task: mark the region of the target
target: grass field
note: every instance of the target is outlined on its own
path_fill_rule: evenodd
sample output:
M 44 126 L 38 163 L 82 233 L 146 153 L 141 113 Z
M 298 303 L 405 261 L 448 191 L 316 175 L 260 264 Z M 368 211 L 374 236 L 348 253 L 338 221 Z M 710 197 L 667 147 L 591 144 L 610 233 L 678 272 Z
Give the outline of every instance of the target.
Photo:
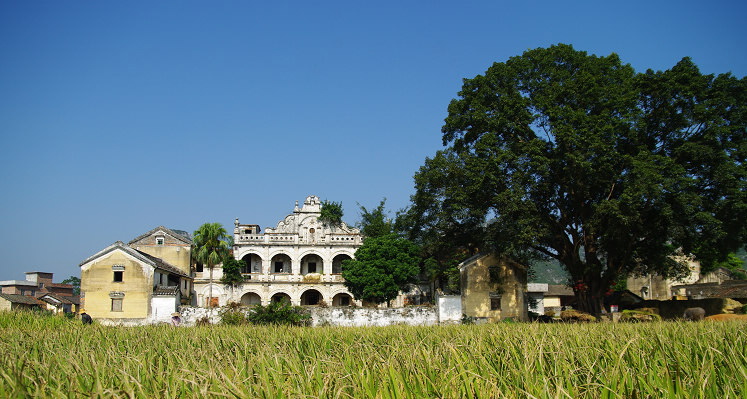
M 80 325 L 78 321 L 27 314 L 0 313 L 0 398 L 31 397 L 131 397 L 186 398 L 190 397 L 327 398 L 525 398 L 739 398 L 747 396 L 747 323 L 699 323 L 665 322 L 645 324 L 501 324 L 431 327 L 320 328 L 211 326 L 184 328 L 157 326 L 124 328 Z

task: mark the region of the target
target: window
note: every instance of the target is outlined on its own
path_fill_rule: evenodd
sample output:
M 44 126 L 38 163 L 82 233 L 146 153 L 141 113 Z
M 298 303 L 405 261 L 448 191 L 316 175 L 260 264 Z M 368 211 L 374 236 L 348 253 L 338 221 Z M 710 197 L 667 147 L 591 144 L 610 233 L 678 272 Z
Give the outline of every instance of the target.
M 308 273 L 316 273 L 317 271 L 316 262 L 309 262 L 308 265 Z
M 164 245 L 164 237 L 156 237 L 156 244 L 159 245 Z
M 277 262 L 275 262 L 274 267 L 274 272 L 277 273 L 283 273 L 283 262 L 281 261 Z
M 112 298 L 111 301 L 111 311 L 114 312 L 122 312 L 122 305 L 123 299 L 121 298 Z
M 123 271 L 114 271 L 113 274 L 113 281 L 116 282 L 123 282 Z
M 501 297 L 499 296 L 491 296 L 490 299 L 490 309 L 493 310 L 500 310 L 501 308 Z
M 203 272 L 203 264 L 198 262 L 195 266 L 195 271 L 198 272 Z

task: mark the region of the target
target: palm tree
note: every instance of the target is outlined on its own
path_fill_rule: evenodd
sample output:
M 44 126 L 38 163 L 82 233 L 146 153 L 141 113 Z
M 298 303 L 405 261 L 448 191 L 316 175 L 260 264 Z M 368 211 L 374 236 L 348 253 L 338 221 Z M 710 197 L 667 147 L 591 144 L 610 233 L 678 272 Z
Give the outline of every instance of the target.
M 227 243 L 228 237 L 226 231 L 220 223 L 205 223 L 198 228 L 194 233 L 194 245 L 193 256 L 195 260 L 202 263 L 208 267 L 209 271 L 209 292 L 208 307 L 212 302 L 213 267 L 217 264 L 222 262 L 229 250 Z

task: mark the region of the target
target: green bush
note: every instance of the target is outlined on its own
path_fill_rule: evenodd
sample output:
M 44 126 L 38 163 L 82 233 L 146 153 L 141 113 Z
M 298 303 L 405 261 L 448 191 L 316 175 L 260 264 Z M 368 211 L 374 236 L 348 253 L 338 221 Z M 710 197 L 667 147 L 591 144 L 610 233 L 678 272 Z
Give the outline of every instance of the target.
M 304 311 L 302 307 L 292 306 L 287 301 L 271 302 L 268 306 L 256 305 L 249 313 L 246 318 L 250 323 L 262 325 L 292 325 L 299 326 L 306 325 L 310 322 L 311 316 Z
M 620 321 L 627 322 L 643 322 L 660 321 L 662 320 L 661 316 L 651 311 L 645 311 L 640 309 L 638 310 L 624 310 L 620 318 Z

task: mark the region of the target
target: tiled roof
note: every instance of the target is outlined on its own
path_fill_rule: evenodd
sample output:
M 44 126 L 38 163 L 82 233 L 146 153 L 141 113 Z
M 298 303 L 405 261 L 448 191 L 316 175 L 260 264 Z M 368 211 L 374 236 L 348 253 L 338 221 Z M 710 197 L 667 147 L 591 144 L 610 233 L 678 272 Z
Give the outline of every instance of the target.
M 41 305 L 42 303 L 34 297 L 22 295 L 14 294 L 0 294 L 0 297 L 5 299 L 13 303 L 32 305 Z
M 174 230 L 167 228 L 163 226 L 159 226 L 131 240 L 128 244 L 132 244 L 138 241 L 155 233 L 160 230 L 185 243 L 191 245 L 193 242 L 188 232 L 181 230 Z
M 172 296 L 177 294 L 179 290 L 179 286 L 163 286 L 159 285 L 155 287 L 153 291 L 153 295 L 157 295 Z
M 58 303 L 68 304 L 72 304 L 79 305 L 79 297 L 68 296 L 53 294 L 45 294 L 40 297 L 39 300 L 55 305 Z

